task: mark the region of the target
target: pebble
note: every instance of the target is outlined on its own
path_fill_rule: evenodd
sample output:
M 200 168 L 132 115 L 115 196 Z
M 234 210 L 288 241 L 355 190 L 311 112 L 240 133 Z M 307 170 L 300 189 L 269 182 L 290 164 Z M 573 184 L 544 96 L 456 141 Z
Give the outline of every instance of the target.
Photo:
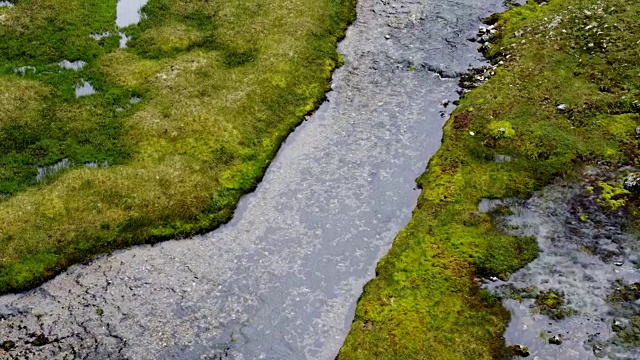
M 562 340 L 560 335 L 555 335 L 548 340 L 550 344 L 556 345 L 560 345 L 562 344 Z

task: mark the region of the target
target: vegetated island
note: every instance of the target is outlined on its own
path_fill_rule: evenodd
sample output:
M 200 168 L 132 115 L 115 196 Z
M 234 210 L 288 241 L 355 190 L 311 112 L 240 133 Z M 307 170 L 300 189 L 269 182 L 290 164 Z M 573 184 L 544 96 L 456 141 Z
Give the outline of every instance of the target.
M 190 1 L 151 0 L 144 6 L 140 23 L 116 29 L 116 0 L 27 0 L 0 4 L 0 196 L 0 294 L 24 290 L 37 285 L 75 263 L 91 260 L 95 255 L 134 245 L 204 233 L 229 220 L 241 195 L 254 189 L 285 137 L 324 99 L 333 69 L 342 62 L 335 45 L 355 16 L 355 0 L 324 1 L 310 0 L 291 1 L 232 0 Z
M 640 4 L 631 0 L 552 0 L 548 2 L 531 1 L 484 20 L 495 32 L 482 29 L 489 43 L 482 48 L 495 67 L 474 72 L 462 79 L 463 85 L 473 89 L 465 95 L 446 126 L 442 148 L 431 160 L 427 171 L 418 180 L 422 193 L 410 224 L 398 235 L 391 250 L 378 265 L 376 278 L 367 284 L 358 305 L 350 333 L 339 355 L 338 359 L 491 359 L 528 355 L 525 347 L 507 348 L 502 337 L 510 316 L 493 294 L 479 286 L 478 278 L 498 277 L 505 279 L 537 256 L 538 247 L 535 238 L 508 235 L 498 230 L 494 221 L 501 211 L 483 212 L 477 207 L 482 199 L 525 198 L 560 178 L 578 183 L 586 166 L 604 167 L 614 171 L 624 166 L 639 169 L 640 83 Z M 600 211 L 616 211 L 623 206 L 630 216 L 629 231 L 637 233 L 638 205 L 637 186 L 621 179 L 603 179 L 588 190 L 598 194 Z M 538 297 L 538 302 L 550 307 L 557 302 Z

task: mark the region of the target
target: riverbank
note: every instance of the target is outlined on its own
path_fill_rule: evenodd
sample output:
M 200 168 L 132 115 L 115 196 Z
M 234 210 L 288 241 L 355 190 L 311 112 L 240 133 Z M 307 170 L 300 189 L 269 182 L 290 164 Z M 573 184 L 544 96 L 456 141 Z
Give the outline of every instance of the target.
M 446 126 L 442 148 L 430 162 L 427 172 L 417 180 L 423 191 L 411 222 L 397 237 L 391 250 L 378 265 L 376 279 L 367 284 L 359 301 L 351 331 L 339 355 L 339 359 L 494 359 L 513 355 L 502 337 L 510 318 L 509 313 L 492 293 L 479 287 L 477 277 L 506 279 L 537 256 L 538 248 L 535 238 L 519 235 L 507 235 L 496 227 L 496 217 L 509 211 L 501 207 L 485 213 L 478 206 L 482 199 L 526 198 L 558 178 L 578 179 L 586 165 L 599 164 L 616 169 L 624 165 L 638 166 L 638 91 L 640 87 L 637 18 L 640 7 L 632 1 L 573 0 L 561 2 L 539 3 L 531 1 L 523 6 L 515 6 L 499 16 L 487 20 L 498 31 L 482 30 L 492 40 L 485 53 L 497 67 L 466 82 L 484 84 L 465 95 Z M 602 180 L 593 190 L 607 203 L 634 196 L 620 190 L 620 181 Z M 622 202 L 634 214 L 634 201 Z
M 16 358 L 46 359 L 81 358 L 176 358 L 197 359 L 204 357 L 251 359 L 334 359 L 349 330 L 356 301 L 365 283 L 375 276 L 375 264 L 387 252 L 396 234 L 408 223 L 420 192 L 414 183 L 441 144 L 442 128 L 452 107 L 443 108 L 442 99 L 455 99 L 459 73 L 483 63 L 477 44 L 465 40 L 476 33 L 480 19 L 502 8 L 500 0 L 475 0 L 430 2 L 359 0 L 357 18 L 338 47 L 345 65 L 335 71 L 327 101 L 289 136 L 255 191 L 242 198 L 231 222 L 210 233 L 188 239 L 173 240 L 150 246 L 137 246 L 102 257 L 86 265 L 77 265 L 32 291 L 0 297 L 0 341 L 14 341 L 17 346 L 7 353 Z M 39 346 L 33 344 L 37 337 L 49 339 L 50 344 Z
M 286 1 L 216 1 L 183 3 L 152 0 L 142 9 L 144 15 L 139 24 L 116 20 L 117 1 L 48 0 L 0 6 L 0 83 L 3 89 L 0 116 L 0 294 L 32 288 L 74 264 L 91 260 L 95 255 L 130 246 L 203 233 L 229 221 L 240 197 L 255 188 L 285 137 L 324 100 L 333 69 L 342 62 L 335 46 L 355 16 L 355 1 L 303 1 L 291 8 Z

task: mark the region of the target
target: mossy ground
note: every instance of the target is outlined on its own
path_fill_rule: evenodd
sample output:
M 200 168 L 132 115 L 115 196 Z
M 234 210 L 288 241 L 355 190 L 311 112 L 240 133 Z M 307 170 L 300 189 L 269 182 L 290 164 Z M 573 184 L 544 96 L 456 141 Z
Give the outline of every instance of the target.
M 613 284 L 612 291 L 607 300 L 612 307 L 612 312 L 616 317 L 629 319 L 626 323 L 616 319 L 611 325 L 615 334 L 611 340 L 614 344 L 625 347 L 640 347 L 640 307 L 637 302 L 640 298 L 640 283 L 625 284 L 621 279 Z
M 355 0 L 302 0 L 295 3 L 283 0 L 149 0 L 141 23 L 121 30 L 131 38 L 126 49 L 119 49 L 117 34 L 96 40 L 88 35 L 115 32 L 116 0 L 21 0 L 12 7 L 0 7 L 0 201 L 0 293 L 25 289 L 38 284 L 70 265 L 91 259 L 94 255 L 127 246 L 196 234 L 212 229 L 229 219 L 240 196 L 255 187 L 286 135 L 323 100 L 333 68 L 341 62 L 335 45 L 355 15 Z M 36 183 L 37 168 L 49 166 L 68 158 L 75 167 Z M 91 82 L 98 93 L 76 99 L 73 88 L 84 79 Z M 87 64 L 81 71 L 63 70 L 54 64 L 64 60 L 84 60 Z M 108 161 L 109 168 L 86 168 L 81 164 Z M 35 67 L 22 75 L 13 69 L 25 66 Z M 129 98 L 140 97 L 142 101 L 131 106 Z
M 486 54 L 495 63 L 504 62 L 489 81 L 465 95 L 445 128 L 442 148 L 432 159 L 426 173 L 417 180 L 423 190 L 411 222 L 397 237 L 391 250 L 379 263 L 376 278 L 366 285 L 357 307 L 355 319 L 338 359 L 490 359 L 510 356 L 501 337 L 510 316 L 496 299 L 480 289 L 473 279 L 478 275 L 505 277 L 536 257 L 537 247 L 534 239 L 505 235 L 497 230 L 492 215 L 478 212 L 478 204 L 482 198 L 527 197 L 559 177 L 576 178 L 585 165 L 598 164 L 602 166 L 639 165 L 637 128 L 640 124 L 638 98 L 640 87 L 640 32 L 640 4 L 631 0 L 553 0 L 541 7 L 535 0 L 512 8 L 497 18 L 497 31 Z M 512 161 L 496 161 L 496 155 L 508 155 Z M 608 199 L 617 200 L 613 191 Z

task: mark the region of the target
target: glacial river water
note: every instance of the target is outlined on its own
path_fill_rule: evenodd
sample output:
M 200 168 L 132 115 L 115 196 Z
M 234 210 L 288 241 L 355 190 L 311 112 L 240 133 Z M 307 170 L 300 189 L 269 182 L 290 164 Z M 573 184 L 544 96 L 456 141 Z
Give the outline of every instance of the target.
M 419 194 L 414 181 L 441 144 L 441 130 L 449 110 L 442 106 L 443 99 L 456 99 L 457 77 L 469 67 L 483 64 L 476 44 L 466 40 L 476 34 L 481 18 L 501 9 L 501 0 L 359 0 L 358 17 L 339 46 L 346 64 L 335 72 L 327 102 L 287 139 L 256 191 L 242 198 L 232 222 L 204 236 L 123 250 L 71 269 L 33 291 L 0 297 L 0 341 L 13 340 L 17 346 L 5 355 L 18 359 L 219 359 L 334 359 L 352 322 L 355 305 L 365 283 L 373 277 L 376 264 L 389 247 L 398 231 L 408 222 Z

